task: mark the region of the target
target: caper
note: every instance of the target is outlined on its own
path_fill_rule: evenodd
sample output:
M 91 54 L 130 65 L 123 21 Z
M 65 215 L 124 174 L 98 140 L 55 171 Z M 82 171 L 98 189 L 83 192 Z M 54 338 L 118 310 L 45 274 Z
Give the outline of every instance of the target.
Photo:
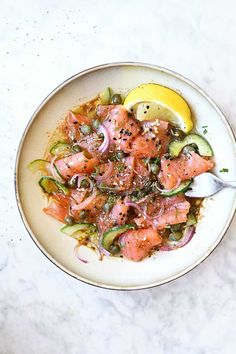
M 82 134 L 87 135 L 89 135 L 91 132 L 91 127 L 88 125 L 85 124 L 81 126 L 80 131 L 81 129 Z
M 107 203 L 104 204 L 103 209 L 107 214 L 111 209 L 111 204 L 107 202 Z
M 120 247 L 117 245 L 111 245 L 110 249 L 109 250 L 111 254 L 116 254 L 120 252 Z
M 151 162 L 156 164 L 159 165 L 160 165 L 161 160 L 159 156 L 155 157 L 157 158 L 153 158 L 152 157 Z
M 154 174 L 158 174 L 158 173 L 160 169 L 160 168 L 157 164 L 153 163 L 151 163 L 150 166 L 151 172 Z
M 100 121 L 97 119 L 93 120 L 93 123 L 92 123 L 94 130 L 97 130 L 100 124 Z
M 122 160 L 125 156 L 125 153 L 124 152 L 120 150 L 121 151 L 117 151 L 116 156 L 116 157 L 118 160 Z
M 81 152 L 82 150 L 82 148 L 78 145 L 74 145 L 72 148 L 74 152 Z
M 111 99 L 112 104 L 117 105 L 122 103 L 122 99 L 120 94 L 114 94 L 112 97 L 112 101 Z
M 82 181 L 81 179 L 80 186 L 80 187 L 85 188 L 89 188 L 90 184 L 88 180 L 87 179 L 83 179 Z
M 74 218 L 72 216 L 68 215 L 64 220 L 66 224 L 69 224 L 67 225 L 71 226 L 76 223 L 75 222 Z
M 69 180 L 68 181 L 67 183 L 69 187 L 74 188 L 77 186 L 77 178 L 72 178 Z
M 88 214 L 88 211 L 86 210 L 81 210 L 79 214 L 79 218 L 83 220 L 84 218 L 85 220 Z
M 196 148 L 192 145 L 188 145 L 184 147 L 183 152 L 184 154 L 188 154 L 192 152 L 196 152 Z
M 172 241 L 177 241 L 181 239 L 182 237 L 182 232 L 178 231 L 174 232 L 171 232 L 169 236 L 169 239 Z
M 186 135 L 185 134 L 181 129 L 175 127 L 171 129 L 170 132 L 173 137 L 177 140 L 182 140 L 184 139 Z

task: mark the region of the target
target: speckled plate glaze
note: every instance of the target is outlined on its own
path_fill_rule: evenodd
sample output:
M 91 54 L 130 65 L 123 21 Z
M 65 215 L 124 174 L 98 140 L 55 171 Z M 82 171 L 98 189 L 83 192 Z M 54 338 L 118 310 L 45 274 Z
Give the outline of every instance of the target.
M 167 86 L 182 94 L 190 105 L 198 133 L 203 133 L 203 126 L 208 126 L 206 137 L 213 147 L 216 165 L 214 173 L 225 180 L 236 180 L 236 145 L 232 131 L 223 114 L 213 101 L 195 84 L 178 74 L 163 68 L 147 64 L 129 63 L 112 63 L 99 66 L 83 71 L 64 82 L 53 91 L 40 105 L 34 114 L 25 130 L 18 151 L 16 163 L 16 196 L 19 209 L 26 228 L 39 249 L 59 268 L 75 278 L 90 284 L 106 288 L 122 290 L 141 289 L 160 285 L 180 277 L 201 263 L 216 247 L 223 237 L 233 217 L 236 204 L 235 200 L 236 192 L 230 189 L 225 189 L 213 197 L 205 199 L 201 219 L 197 226 L 197 231 L 190 243 L 181 249 L 170 252 L 158 252 L 151 257 L 137 263 L 118 258 L 105 258 L 100 262 L 94 253 L 84 247 L 81 254 L 90 261 L 86 264 L 77 260 L 74 255 L 75 240 L 64 235 L 60 231 L 61 224 L 41 211 L 46 202 L 37 183 L 37 176 L 32 175 L 27 168 L 28 162 L 43 156 L 48 139 L 48 133 L 54 130 L 59 120 L 63 118 L 68 110 L 82 102 L 89 100 L 106 87 L 110 86 L 116 91 L 126 92 L 140 84 L 154 82 Z M 220 168 L 229 168 L 229 173 L 219 173 Z

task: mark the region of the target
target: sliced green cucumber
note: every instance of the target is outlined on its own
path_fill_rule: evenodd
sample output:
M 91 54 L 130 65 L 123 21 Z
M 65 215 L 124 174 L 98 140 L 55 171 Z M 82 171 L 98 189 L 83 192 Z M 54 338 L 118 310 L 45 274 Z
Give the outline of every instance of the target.
M 94 235 L 94 234 L 97 230 L 96 226 L 92 224 L 88 223 L 78 223 L 71 226 L 67 225 L 61 228 L 61 232 L 78 240 L 86 236 Z
M 115 239 L 116 238 L 120 235 L 128 230 L 133 229 L 134 229 L 134 226 L 129 224 L 125 224 L 127 225 L 117 226 L 111 228 L 103 234 L 102 242 L 102 246 L 108 251 L 110 251 L 111 246 L 112 246 Z
M 102 91 L 99 95 L 101 102 L 101 104 L 106 105 L 110 103 L 111 99 L 111 89 L 108 87 Z
M 194 144 L 197 146 L 199 154 L 202 156 L 213 156 L 213 151 L 209 143 L 201 136 L 197 134 L 189 134 L 181 141 L 174 141 L 169 144 L 169 152 L 172 158 L 173 157 L 178 157 L 183 148 L 188 145 Z
M 171 232 L 169 236 L 169 239 L 172 241 L 179 241 L 182 237 L 183 236 L 182 232 L 178 231 L 174 231 L 176 232 Z
M 196 224 L 197 222 L 197 220 L 194 214 L 190 213 L 187 215 L 187 220 L 186 225 L 188 226 L 192 226 Z
M 166 191 L 165 189 L 162 193 L 161 191 L 161 195 L 166 197 L 173 196 L 178 194 L 183 193 L 188 189 L 192 182 L 192 180 L 188 180 L 183 182 L 176 188 L 171 190 Z
M 53 166 L 58 176 L 63 180 L 66 180 L 64 178 L 59 171 L 56 165 L 57 164 L 53 164 Z
M 50 165 L 50 162 L 47 161 L 42 159 L 35 159 L 37 160 L 33 160 L 28 166 L 29 170 L 34 173 L 38 171 L 46 172 L 48 169 Z
M 65 187 L 62 183 L 58 182 L 57 180 L 50 176 L 44 176 L 39 180 L 39 184 L 45 193 L 50 194 L 57 192 L 61 192 L 68 196 L 69 193 L 69 189 Z
M 57 143 L 53 145 L 50 149 L 50 151 L 51 155 L 55 156 L 56 155 L 61 155 L 66 154 L 70 152 L 71 152 L 71 146 L 68 144 L 64 142 L 57 142 Z

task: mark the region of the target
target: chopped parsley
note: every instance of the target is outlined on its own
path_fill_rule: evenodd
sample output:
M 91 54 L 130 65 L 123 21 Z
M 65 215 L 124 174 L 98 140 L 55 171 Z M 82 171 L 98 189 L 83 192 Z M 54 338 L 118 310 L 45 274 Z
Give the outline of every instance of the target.
M 207 129 L 204 129 L 203 132 L 204 135 L 208 133 Z
M 205 128 L 208 128 L 208 126 L 204 125 L 206 126 L 202 126 L 203 130 Z
M 160 157 L 156 157 L 153 162 L 156 164 L 160 164 Z
M 229 169 L 227 168 L 223 168 L 218 172 L 229 172 Z
M 124 166 L 121 162 L 119 165 L 118 163 L 117 169 L 118 167 L 118 172 L 122 172 L 124 170 Z

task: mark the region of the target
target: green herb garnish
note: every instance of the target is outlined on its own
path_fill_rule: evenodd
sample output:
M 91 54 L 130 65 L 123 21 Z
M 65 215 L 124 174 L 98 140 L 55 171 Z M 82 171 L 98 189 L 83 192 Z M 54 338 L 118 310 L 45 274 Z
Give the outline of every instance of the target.
M 119 173 L 123 171 L 124 170 L 124 166 L 121 162 L 119 165 L 118 163 L 117 169 L 118 167 L 118 171 Z
M 223 168 L 218 172 L 229 172 L 229 169 L 227 168 Z

